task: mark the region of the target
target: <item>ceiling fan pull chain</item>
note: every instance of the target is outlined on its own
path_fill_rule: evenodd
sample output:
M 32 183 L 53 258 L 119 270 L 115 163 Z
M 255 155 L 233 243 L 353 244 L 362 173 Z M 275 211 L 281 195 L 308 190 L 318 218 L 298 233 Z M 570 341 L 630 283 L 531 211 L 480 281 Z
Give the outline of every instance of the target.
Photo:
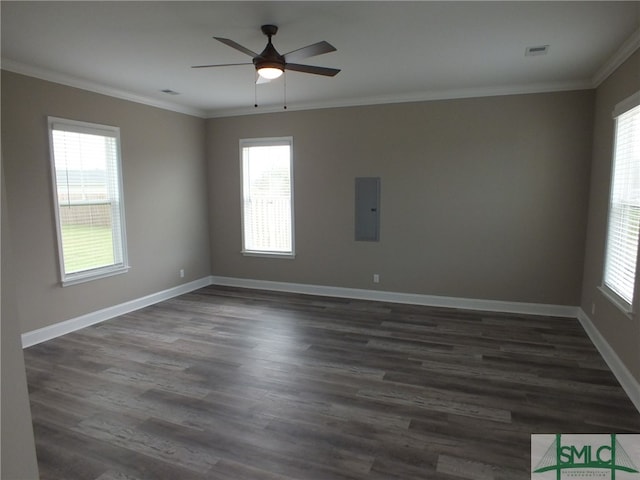
M 284 82 L 283 80 L 284 88 L 284 110 L 288 109 L 287 108 L 287 104 L 286 89 L 286 79 L 287 77 L 286 72 L 287 71 L 283 72 Z
M 259 75 L 256 70 L 255 78 L 256 76 L 256 80 L 253 82 L 254 86 L 254 107 L 256 108 L 258 107 L 257 98 L 257 82 Z

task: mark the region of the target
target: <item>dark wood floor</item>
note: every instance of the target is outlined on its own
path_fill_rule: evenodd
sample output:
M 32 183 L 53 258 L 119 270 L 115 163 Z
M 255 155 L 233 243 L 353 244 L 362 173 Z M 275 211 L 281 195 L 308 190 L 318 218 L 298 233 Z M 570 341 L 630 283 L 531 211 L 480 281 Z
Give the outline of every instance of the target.
M 214 287 L 209 287 L 27 349 L 25 356 L 41 479 L 157 480 L 162 479 L 439 479 L 530 480 L 530 434 L 535 433 L 640 432 L 640 417 L 576 320 L 475 312 Z

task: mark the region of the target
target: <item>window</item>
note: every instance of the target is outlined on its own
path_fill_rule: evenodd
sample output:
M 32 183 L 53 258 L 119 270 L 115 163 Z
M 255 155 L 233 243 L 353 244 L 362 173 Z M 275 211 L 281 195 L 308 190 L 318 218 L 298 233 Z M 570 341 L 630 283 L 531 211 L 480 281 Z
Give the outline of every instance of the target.
M 250 255 L 276 255 L 294 257 L 292 162 L 292 137 L 283 138 L 249 139 L 240 141 L 242 179 L 242 213 L 243 253 Z
M 54 197 L 62 285 L 67 285 L 128 271 L 126 247 L 119 146 L 119 128 L 48 117 Z
M 640 226 L 640 91 L 617 106 L 614 112 L 615 125 L 613 163 L 608 222 L 603 291 L 620 307 L 626 312 L 631 313 L 634 301 L 638 246 Z

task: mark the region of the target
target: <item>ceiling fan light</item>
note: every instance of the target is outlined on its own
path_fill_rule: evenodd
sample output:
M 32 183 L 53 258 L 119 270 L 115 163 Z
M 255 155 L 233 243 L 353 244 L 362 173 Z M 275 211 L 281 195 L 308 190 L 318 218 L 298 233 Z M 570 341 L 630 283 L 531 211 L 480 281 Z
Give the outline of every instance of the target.
M 258 74 L 262 77 L 270 80 L 275 79 L 279 77 L 283 74 L 283 70 L 279 68 L 271 67 L 264 67 L 259 69 L 258 70 Z

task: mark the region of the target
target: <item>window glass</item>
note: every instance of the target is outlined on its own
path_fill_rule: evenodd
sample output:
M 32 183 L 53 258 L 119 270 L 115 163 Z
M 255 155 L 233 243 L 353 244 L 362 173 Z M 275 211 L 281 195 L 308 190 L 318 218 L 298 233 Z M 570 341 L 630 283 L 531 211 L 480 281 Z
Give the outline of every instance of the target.
M 61 274 L 63 285 L 121 272 L 127 269 L 119 151 L 119 132 L 117 128 L 59 119 L 49 118 L 53 178 Z
M 640 106 L 636 105 L 615 117 L 615 138 L 606 248 L 604 279 L 604 287 L 625 310 L 631 311 L 634 298 L 639 234 L 640 230 Z
M 290 256 L 294 255 L 293 230 L 292 148 L 292 138 L 279 138 L 275 139 L 241 140 L 242 180 L 242 204 L 243 253 L 286 255 Z

